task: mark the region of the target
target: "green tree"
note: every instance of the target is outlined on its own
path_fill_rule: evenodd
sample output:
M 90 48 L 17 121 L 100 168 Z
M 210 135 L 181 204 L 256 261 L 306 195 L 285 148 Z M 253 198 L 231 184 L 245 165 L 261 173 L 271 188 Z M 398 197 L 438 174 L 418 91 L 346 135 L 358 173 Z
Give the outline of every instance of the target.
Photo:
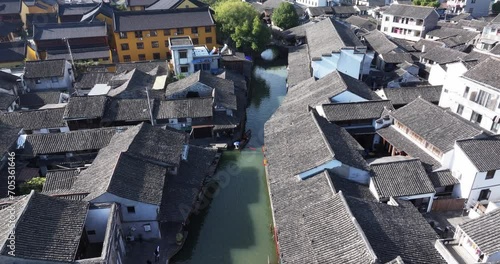
M 288 29 L 299 25 L 299 17 L 297 13 L 293 4 L 287 2 L 283 2 L 279 4 L 279 5 L 273 12 L 272 16 L 272 20 L 275 26 L 279 27 L 283 29 Z
M 23 194 L 29 194 L 32 189 L 38 192 L 41 192 L 46 179 L 45 177 L 35 177 L 20 185 L 20 193 Z
M 500 12 L 500 1 L 497 2 L 492 5 L 492 12 L 495 14 L 499 14 Z
M 221 33 L 224 38 L 231 38 L 235 43 L 237 48 L 250 48 L 255 51 L 259 51 L 265 47 L 270 41 L 270 30 L 260 21 L 258 12 L 248 3 L 236 0 L 229 0 L 218 3 L 215 7 L 215 16 Z
M 424 6 L 436 7 L 436 8 L 440 6 L 440 4 L 439 0 L 413 0 L 413 4 L 415 5 Z

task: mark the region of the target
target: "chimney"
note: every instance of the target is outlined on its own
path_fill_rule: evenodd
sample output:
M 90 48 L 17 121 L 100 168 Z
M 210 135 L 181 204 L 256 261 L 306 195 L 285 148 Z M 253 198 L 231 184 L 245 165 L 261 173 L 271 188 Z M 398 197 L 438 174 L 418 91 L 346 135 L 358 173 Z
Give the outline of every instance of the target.
M 422 52 L 425 52 L 426 48 L 424 44 L 422 47 Z

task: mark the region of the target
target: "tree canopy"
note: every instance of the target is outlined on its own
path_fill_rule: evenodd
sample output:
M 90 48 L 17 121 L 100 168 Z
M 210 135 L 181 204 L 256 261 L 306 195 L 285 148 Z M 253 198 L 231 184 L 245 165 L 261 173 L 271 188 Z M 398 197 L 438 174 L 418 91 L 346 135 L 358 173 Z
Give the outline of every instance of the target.
M 299 17 L 297 13 L 293 4 L 287 2 L 283 2 L 279 4 L 279 5 L 273 12 L 272 16 L 272 20 L 275 26 L 279 27 L 283 29 L 288 29 L 297 26 L 299 23 Z
M 440 1 L 438 0 L 414 0 L 412 1 L 414 5 L 424 6 L 435 7 L 437 7 L 436 8 L 440 6 Z
M 495 3 L 492 6 L 492 12 L 495 14 L 499 14 L 500 12 L 500 1 Z
M 231 38 L 236 44 L 236 48 L 248 48 L 256 51 L 260 51 L 269 43 L 271 34 L 269 28 L 262 23 L 259 17 L 259 13 L 248 3 L 236 0 L 226 0 L 218 3 L 215 7 L 215 17 L 222 35 L 225 38 Z
M 32 189 L 38 192 L 41 192 L 46 179 L 47 178 L 41 177 L 35 177 L 20 185 L 20 193 L 23 194 L 29 194 Z

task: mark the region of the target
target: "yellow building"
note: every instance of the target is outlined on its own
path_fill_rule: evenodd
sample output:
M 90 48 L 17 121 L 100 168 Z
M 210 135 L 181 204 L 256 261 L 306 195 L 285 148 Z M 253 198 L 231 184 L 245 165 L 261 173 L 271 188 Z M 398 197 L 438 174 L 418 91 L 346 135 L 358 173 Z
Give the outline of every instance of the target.
M 57 23 L 58 2 L 54 0 L 23 0 L 21 6 L 21 19 L 24 24 L 25 29 L 26 28 L 30 27 L 31 22 L 27 17 L 31 14 L 53 14 L 53 16 L 56 20 Z M 42 22 L 49 23 L 54 21 L 44 21 Z M 43 18 L 52 18 L 52 16 L 47 16 Z M 39 22 L 41 21 L 36 21 Z
M 118 12 L 114 12 L 114 38 L 119 61 L 121 62 L 170 59 L 169 42 L 169 38 L 175 36 L 190 36 L 194 45 L 205 45 L 210 49 L 216 46 L 216 31 L 215 22 L 211 13 L 208 7 L 190 8 L 179 9 Z

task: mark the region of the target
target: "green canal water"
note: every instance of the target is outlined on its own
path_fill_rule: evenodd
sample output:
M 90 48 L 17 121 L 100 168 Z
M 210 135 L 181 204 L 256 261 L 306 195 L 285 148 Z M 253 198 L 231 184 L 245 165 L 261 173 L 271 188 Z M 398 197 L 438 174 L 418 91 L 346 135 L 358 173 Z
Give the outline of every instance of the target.
M 227 151 L 223 155 L 210 192 L 212 198 L 202 203 L 205 208 L 192 217 L 188 228 L 189 234 L 183 248 L 172 261 L 176 263 L 209 264 L 267 264 L 269 259 L 270 263 L 276 263 L 276 251 L 271 230 L 272 218 L 263 163 L 263 154 L 261 150 L 263 143 L 263 129 L 266 122 L 279 106 L 286 93 L 286 66 L 263 67 L 258 65 L 254 67 L 251 85 L 251 97 L 247 112 L 247 120 L 246 129 L 252 129 L 252 138 L 244 152 Z

